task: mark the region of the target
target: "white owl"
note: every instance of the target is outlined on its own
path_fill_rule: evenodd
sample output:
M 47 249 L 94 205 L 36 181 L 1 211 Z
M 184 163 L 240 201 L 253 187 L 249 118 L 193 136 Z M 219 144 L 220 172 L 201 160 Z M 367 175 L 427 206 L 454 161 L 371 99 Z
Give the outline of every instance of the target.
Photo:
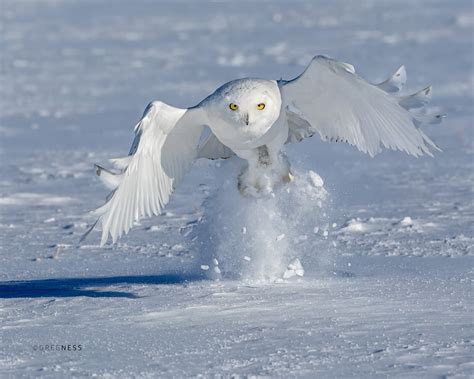
M 296 142 L 317 133 L 325 140 L 347 142 L 373 157 L 383 147 L 402 151 L 415 156 L 421 156 L 439 148 L 418 128 L 421 123 L 440 121 L 442 116 L 427 117 L 421 110 L 431 97 L 431 86 L 409 96 L 399 97 L 392 95 L 402 88 L 406 80 L 406 73 L 403 65 L 387 80 L 377 85 L 371 84 L 357 75 L 352 65 L 317 55 L 302 74 L 292 80 L 239 79 L 226 83 L 194 107 L 182 110 L 158 101 L 150 103 L 135 128 L 135 138 L 128 156 L 110 160 L 119 172 L 113 172 L 97 166 L 97 174 L 112 191 L 107 198 L 106 203 L 94 212 L 99 218 L 86 235 L 99 223 L 102 227 L 101 246 L 106 243 L 110 234 L 113 242 L 129 231 L 135 222 L 141 218 L 159 214 L 168 202 L 172 193 L 196 158 L 225 159 L 235 154 L 248 162 L 248 167 L 239 177 L 239 188 L 243 195 L 256 194 L 269 184 L 264 182 L 262 173 L 268 173 L 284 182 L 292 181 L 290 166 L 281 150 L 285 143 Z M 202 136 L 206 129 L 211 131 L 203 141 Z

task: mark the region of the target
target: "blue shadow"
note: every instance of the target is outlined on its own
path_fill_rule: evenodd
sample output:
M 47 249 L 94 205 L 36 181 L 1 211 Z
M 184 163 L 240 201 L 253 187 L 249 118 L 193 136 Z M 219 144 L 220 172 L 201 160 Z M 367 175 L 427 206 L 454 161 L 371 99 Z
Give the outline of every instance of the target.
M 137 276 L 91 277 L 93 278 L 66 278 L 35 280 L 0 282 L 0 298 L 6 299 L 17 298 L 80 297 L 102 297 L 139 298 L 135 293 L 120 291 L 102 291 L 99 289 L 91 289 L 87 287 L 107 287 L 117 285 L 131 285 L 135 284 L 156 285 L 165 285 L 182 284 L 189 281 L 202 280 L 202 277 L 173 274 L 165 274 L 161 275 Z

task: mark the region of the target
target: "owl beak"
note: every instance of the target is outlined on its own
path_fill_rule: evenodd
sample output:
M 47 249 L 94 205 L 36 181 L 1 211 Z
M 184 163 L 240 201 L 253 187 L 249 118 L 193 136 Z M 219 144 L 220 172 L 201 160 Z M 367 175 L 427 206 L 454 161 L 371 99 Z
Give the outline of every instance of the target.
M 247 112 L 244 116 L 244 121 L 247 126 L 249 125 L 249 115 Z

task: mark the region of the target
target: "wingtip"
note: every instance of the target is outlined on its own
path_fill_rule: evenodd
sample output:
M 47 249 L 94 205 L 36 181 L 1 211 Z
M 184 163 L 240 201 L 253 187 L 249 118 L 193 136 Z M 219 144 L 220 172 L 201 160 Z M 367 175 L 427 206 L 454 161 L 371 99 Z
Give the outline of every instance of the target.
M 405 65 L 401 65 L 398 69 L 394 71 L 392 75 L 386 80 L 374 85 L 382 90 L 388 93 L 397 93 L 401 91 L 405 85 L 407 79 L 407 75 Z
M 81 243 L 84 242 L 88 236 L 90 234 L 97 224 L 99 220 L 98 218 L 87 231 L 83 234 L 79 240 L 79 244 L 83 244 Z
M 94 164 L 95 170 L 96 175 L 100 177 L 101 173 L 103 169 L 104 168 L 98 165 L 99 164 Z
M 105 229 L 104 231 L 103 229 L 100 243 L 100 248 L 102 248 L 107 244 L 108 238 L 108 233 Z
M 403 64 L 395 71 L 394 75 L 398 77 L 401 76 L 405 76 L 406 78 L 407 71 L 406 73 L 406 68 L 404 64 Z
M 332 59 L 332 58 L 326 55 L 322 54 L 318 54 L 318 55 L 313 56 L 312 61 L 322 59 L 328 60 L 326 59 Z

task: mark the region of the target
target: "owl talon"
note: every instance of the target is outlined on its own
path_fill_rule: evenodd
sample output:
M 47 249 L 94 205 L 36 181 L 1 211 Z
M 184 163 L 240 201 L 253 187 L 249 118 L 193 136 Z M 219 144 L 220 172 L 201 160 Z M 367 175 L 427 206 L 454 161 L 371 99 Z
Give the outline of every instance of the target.
M 259 191 L 259 187 L 257 183 L 253 184 L 250 180 L 248 171 L 245 171 L 239 176 L 238 181 L 238 186 L 237 184 L 238 189 L 242 196 L 250 197 L 251 196 L 252 196 L 256 197 Z
M 282 181 L 285 183 L 289 183 L 293 181 L 294 180 L 294 176 L 290 173 L 292 172 L 288 172 L 287 174 L 282 177 Z

